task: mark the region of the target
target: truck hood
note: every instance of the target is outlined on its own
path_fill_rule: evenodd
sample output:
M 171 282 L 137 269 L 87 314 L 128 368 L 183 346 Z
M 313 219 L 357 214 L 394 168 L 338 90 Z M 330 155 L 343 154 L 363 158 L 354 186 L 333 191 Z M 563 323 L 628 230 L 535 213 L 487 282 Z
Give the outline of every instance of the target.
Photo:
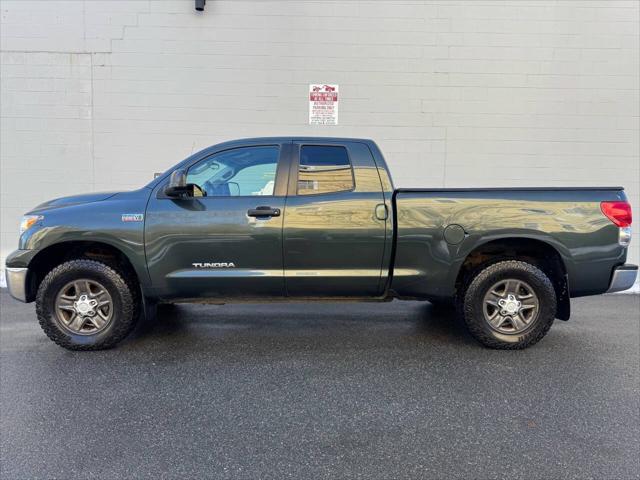
M 50 200 L 39 205 L 32 210 L 32 212 L 38 212 L 44 210 L 60 207 L 74 205 L 103 201 L 112 197 L 121 192 L 95 192 L 97 193 L 92 193 L 69 196 Z

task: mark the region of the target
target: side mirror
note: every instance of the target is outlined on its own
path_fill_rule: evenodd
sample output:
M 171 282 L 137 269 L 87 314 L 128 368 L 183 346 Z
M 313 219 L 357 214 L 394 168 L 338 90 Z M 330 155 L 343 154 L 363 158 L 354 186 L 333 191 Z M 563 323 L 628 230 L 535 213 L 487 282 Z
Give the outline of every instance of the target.
M 164 192 L 167 197 L 176 198 L 181 198 L 202 197 L 207 195 L 198 185 L 191 183 L 187 183 L 187 176 L 185 170 L 175 170 L 171 175 L 169 183 L 165 188 Z
M 172 172 L 169 183 L 165 188 L 164 193 L 169 197 L 180 197 L 187 196 L 190 190 L 186 181 L 186 174 L 185 170 L 178 169 Z

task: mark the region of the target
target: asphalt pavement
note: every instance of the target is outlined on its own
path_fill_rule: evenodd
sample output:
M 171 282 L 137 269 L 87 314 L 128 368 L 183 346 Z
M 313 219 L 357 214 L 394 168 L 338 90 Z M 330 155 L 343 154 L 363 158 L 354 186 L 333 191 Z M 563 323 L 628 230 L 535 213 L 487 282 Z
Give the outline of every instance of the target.
M 218 306 L 186 305 L 163 309 L 156 324 L 144 324 L 118 348 L 101 352 L 67 352 L 47 339 L 36 321 L 33 304 L 25 305 L 10 299 L 4 290 L 0 296 L 0 479 L 90 479 L 237 478 L 256 479 L 527 478 L 632 479 L 640 476 L 640 295 L 613 295 L 574 300 L 572 321 L 556 321 L 548 336 L 537 345 L 524 351 L 492 351 L 474 342 L 450 313 L 419 302 L 344 304 L 242 304 Z

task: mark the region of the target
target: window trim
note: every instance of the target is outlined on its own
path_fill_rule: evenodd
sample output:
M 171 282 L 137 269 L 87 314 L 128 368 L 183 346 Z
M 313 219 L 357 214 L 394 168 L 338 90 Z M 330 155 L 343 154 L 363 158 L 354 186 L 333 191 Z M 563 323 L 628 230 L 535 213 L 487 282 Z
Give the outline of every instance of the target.
M 330 143 L 322 143 L 310 142 L 308 143 L 295 143 L 295 156 L 294 161 L 291 162 L 291 168 L 292 170 L 289 176 L 289 181 L 288 196 L 307 197 L 322 195 L 327 195 L 352 192 L 356 190 L 356 184 L 355 171 L 348 147 L 344 144 Z M 299 169 L 300 165 L 301 151 L 304 146 L 327 147 L 336 147 L 343 148 L 346 152 L 352 179 L 352 187 L 349 189 L 339 190 L 328 192 L 322 192 L 302 194 L 298 194 Z
M 212 152 L 208 152 L 204 155 L 194 160 L 181 168 L 188 174 L 192 167 L 211 157 L 225 152 L 247 148 L 264 147 L 276 147 L 278 151 L 278 156 L 276 166 L 274 190 L 272 195 L 249 195 L 227 196 L 214 196 L 192 197 L 198 200 L 217 199 L 262 198 L 286 197 L 289 183 L 290 158 L 289 143 L 266 143 L 264 144 L 250 144 L 233 146 Z M 171 175 L 176 169 L 175 167 L 167 176 L 166 180 L 159 184 L 156 197 L 162 199 L 177 200 L 173 197 L 168 197 L 163 193 L 170 180 Z

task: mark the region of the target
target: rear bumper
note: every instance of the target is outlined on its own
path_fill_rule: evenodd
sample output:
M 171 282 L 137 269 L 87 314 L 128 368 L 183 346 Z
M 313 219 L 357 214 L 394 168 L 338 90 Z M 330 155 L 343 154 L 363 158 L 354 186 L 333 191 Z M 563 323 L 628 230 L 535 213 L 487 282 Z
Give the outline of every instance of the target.
M 16 268 L 6 267 L 5 272 L 6 280 L 8 289 L 11 296 L 16 299 L 23 302 L 27 302 L 26 293 L 26 287 L 28 268 Z
M 638 270 L 638 266 L 629 264 L 625 264 L 614 269 L 609 288 L 606 293 L 620 292 L 628 289 L 632 287 L 636 281 Z

